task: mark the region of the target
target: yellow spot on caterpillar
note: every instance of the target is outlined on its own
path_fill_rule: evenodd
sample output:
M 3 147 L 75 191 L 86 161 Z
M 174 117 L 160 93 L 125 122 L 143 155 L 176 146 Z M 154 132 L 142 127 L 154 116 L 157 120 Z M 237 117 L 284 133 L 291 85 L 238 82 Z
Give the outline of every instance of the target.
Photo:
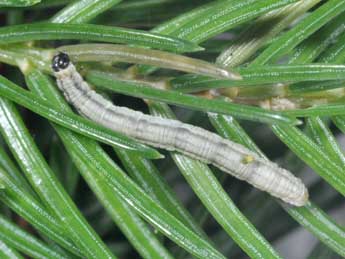
M 242 159 L 242 163 L 247 164 L 248 164 L 254 161 L 255 160 L 253 156 L 249 155 L 248 155 L 244 156 L 244 158 Z

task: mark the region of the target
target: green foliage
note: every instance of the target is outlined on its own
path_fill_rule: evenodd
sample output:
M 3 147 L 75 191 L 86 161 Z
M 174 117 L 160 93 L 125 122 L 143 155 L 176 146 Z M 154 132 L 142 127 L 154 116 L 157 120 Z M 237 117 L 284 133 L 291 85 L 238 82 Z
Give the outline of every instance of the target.
M 18 7 L 21 7 L 34 5 L 42 1 L 40 0 L 1 0 L 0 2 L 0 6 Z
M 0 0 L 0 15 L 5 18 L 0 29 L 0 128 L 1 138 L 0 163 L 0 258 L 9 258 L 133 258 L 234 258 L 248 256 L 252 258 L 282 258 L 275 248 L 276 241 L 289 235 L 298 227 L 308 230 L 320 243 L 313 249 L 306 246 L 303 256 L 311 258 L 345 257 L 345 223 L 334 220 L 330 212 L 342 206 L 345 193 L 345 157 L 337 134 L 345 132 L 344 86 L 345 76 L 345 2 L 341 0 L 191 0 L 116 0 L 38 1 Z M 152 115 L 180 120 L 213 130 L 223 137 L 244 145 L 266 159 L 276 159 L 302 179 L 306 179 L 304 167 L 309 166 L 313 171 L 313 181 L 306 181 L 310 192 L 310 200 L 305 207 L 292 207 L 199 161 L 175 152 L 158 151 L 146 145 L 103 127 L 74 113 L 60 93 L 51 77 L 50 63 L 54 54 L 60 50 L 72 52 L 71 57 L 84 78 L 99 91 L 123 105 L 149 111 Z M 223 76 L 241 74 L 242 80 L 232 80 Z M 109 43 L 101 47 L 94 42 Z

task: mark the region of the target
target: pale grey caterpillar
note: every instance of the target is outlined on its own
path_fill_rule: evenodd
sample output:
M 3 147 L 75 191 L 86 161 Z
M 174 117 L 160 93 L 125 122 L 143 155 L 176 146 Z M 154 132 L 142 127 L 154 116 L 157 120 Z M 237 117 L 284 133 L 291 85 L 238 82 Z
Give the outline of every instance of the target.
M 66 98 L 78 111 L 82 115 L 108 128 L 134 138 L 143 143 L 172 151 L 174 150 L 206 163 L 210 163 L 224 171 L 242 180 L 246 181 L 257 188 L 296 206 L 304 206 L 308 200 L 308 192 L 301 180 L 288 171 L 271 162 L 260 157 L 256 154 L 243 146 L 221 137 L 204 129 L 174 120 L 152 116 L 124 107 L 118 107 L 93 90 L 83 79 L 71 62 L 68 55 L 64 53 L 60 53 L 53 57 L 52 67 L 58 86 Z

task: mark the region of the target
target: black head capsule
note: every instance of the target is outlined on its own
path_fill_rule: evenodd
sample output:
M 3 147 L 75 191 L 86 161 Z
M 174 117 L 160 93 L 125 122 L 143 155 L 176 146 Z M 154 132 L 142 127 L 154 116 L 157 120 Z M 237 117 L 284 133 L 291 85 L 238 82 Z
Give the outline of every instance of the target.
M 52 69 L 56 72 L 58 72 L 66 68 L 67 68 L 70 63 L 70 61 L 69 56 L 65 53 L 61 52 L 59 53 L 53 57 L 52 62 Z

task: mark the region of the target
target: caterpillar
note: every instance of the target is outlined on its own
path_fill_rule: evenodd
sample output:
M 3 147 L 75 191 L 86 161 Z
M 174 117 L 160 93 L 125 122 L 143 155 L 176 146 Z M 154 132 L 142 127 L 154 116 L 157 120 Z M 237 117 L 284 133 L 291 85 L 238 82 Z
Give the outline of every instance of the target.
M 60 52 L 52 58 L 52 69 L 59 88 L 63 93 L 67 101 L 74 106 L 81 115 L 115 131 L 119 132 L 146 144 L 171 151 L 176 151 L 203 162 L 212 164 L 223 171 L 249 183 L 260 190 L 265 191 L 289 204 L 296 206 L 304 206 L 308 200 L 308 190 L 299 178 L 295 177 L 292 173 L 265 159 L 241 145 L 223 138 L 216 134 L 201 128 L 175 120 L 162 118 L 145 114 L 125 107 L 117 106 L 93 90 L 78 72 L 67 54 Z

